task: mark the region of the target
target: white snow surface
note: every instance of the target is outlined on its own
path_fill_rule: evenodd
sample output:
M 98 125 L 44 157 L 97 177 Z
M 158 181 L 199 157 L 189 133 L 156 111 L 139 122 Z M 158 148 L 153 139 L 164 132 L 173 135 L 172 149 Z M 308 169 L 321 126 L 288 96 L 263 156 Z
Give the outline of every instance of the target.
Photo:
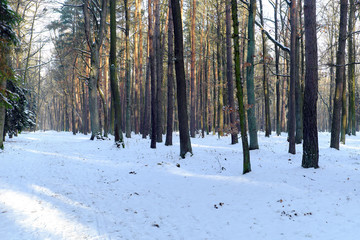
M 133 134 L 131 139 L 125 139 L 126 149 L 116 148 L 112 140 L 102 140 L 90 141 L 88 136 L 63 132 L 47 132 L 23 133 L 17 137 L 6 139 L 5 150 L 0 153 L 0 239 L 8 240 L 55 239 L 186 239 L 262 240 L 297 239 L 359 239 L 360 233 L 360 136 L 347 137 L 346 145 L 340 145 L 340 151 L 329 148 L 330 133 L 319 133 L 320 153 L 319 169 L 305 169 L 301 168 L 302 145 L 297 145 L 297 155 L 288 154 L 287 134 L 265 138 L 263 133 L 259 133 L 260 150 L 251 151 L 252 172 L 242 175 L 242 144 L 230 145 L 230 138 L 211 135 L 191 139 L 194 156 L 187 155 L 185 160 L 179 157 L 179 134 L 173 134 L 174 146 L 166 146 L 162 143 L 157 143 L 157 149 L 150 149 L 150 140 Z

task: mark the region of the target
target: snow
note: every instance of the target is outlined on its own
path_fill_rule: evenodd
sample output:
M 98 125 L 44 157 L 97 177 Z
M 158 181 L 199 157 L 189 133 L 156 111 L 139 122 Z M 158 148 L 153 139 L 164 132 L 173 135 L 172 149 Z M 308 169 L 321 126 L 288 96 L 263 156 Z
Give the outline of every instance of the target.
M 158 143 L 157 149 L 150 149 L 150 141 L 135 135 L 125 141 L 126 149 L 116 149 L 112 140 L 89 141 L 89 136 L 50 131 L 46 132 L 24 133 L 15 138 L 5 140 L 5 149 L 0 155 L 0 238 L 8 240 L 31 239 L 202 239 L 293 239 L 357 239 L 360 234 L 360 199 L 358 195 L 360 178 L 360 137 L 347 137 L 347 142 L 339 151 L 329 148 L 330 134 L 320 132 L 320 169 L 301 169 L 302 146 L 297 144 L 297 155 L 287 154 L 288 146 L 285 133 L 278 137 L 273 134 L 270 138 L 265 138 L 263 133 L 259 133 L 260 150 L 251 151 L 252 172 L 242 176 L 242 152 L 240 144 L 230 145 L 230 137 L 217 138 L 213 135 L 191 139 L 194 155 L 185 159 L 179 157 L 179 138 L 177 134 L 173 135 L 174 146 L 168 147 Z

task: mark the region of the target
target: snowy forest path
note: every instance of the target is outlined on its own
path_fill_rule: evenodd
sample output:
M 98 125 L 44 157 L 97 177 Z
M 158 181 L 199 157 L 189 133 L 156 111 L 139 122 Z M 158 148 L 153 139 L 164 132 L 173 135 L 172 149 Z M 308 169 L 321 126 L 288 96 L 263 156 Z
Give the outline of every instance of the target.
M 230 137 L 219 138 L 210 135 L 205 138 L 192 138 L 194 156 L 180 159 L 178 136 L 175 132 L 173 146 L 169 147 L 159 144 L 156 149 L 150 149 L 150 140 L 137 135 L 125 140 L 125 149 L 118 149 L 111 140 L 89 140 L 89 136 L 79 135 L 74 136 L 70 133 L 48 132 L 23 133 L 18 137 L 6 140 L 5 150 L 0 155 L 0 235 L 2 239 L 16 240 L 61 239 L 89 239 L 241 239 L 245 235 L 252 239 L 340 239 L 351 239 L 360 222 L 358 218 L 360 201 L 358 193 L 360 154 L 360 137 L 349 138 L 346 146 L 342 146 L 342 152 L 328 148 L 329 135 L 320 133 L 320 169 L 301 169 L 301 146 L 297 146 L 297 155 L 288 155 L 286 136 L 267 138 L 260 134 L 260 149 L 251 152 L 253 172 L 242 176 L 242 153 L 240 145 L 230 145 Z

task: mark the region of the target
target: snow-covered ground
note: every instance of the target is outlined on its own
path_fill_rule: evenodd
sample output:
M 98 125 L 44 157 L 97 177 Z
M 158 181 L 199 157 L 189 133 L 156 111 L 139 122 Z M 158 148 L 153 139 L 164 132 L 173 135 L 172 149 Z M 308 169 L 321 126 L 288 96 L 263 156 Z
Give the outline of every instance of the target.
M 288 146 L 285 136 L 266 138 L 260 133 L 259 138 L 260 150 L 251 151 L 252 172 L 242 176 L 242 149 L 240 144 L 230 145 L 230 137 L 219 138 L 212 135 L 201 138 L 191 139 L 194 155 L 185 159 L 179 157 L 178 135 L 174 133 L 174 146 L 168 147 L 158 143 L 156 150 L 149 148 L 150 142 L 133 135 L 131 139 L 126 139 L 126 149 L 115 148 L 112 140 L 90 141 L 89 136 L 50 132 L 24 133 L 14 139 L 7 139 L 4 150 L 0 155 L 0 239 L 8 240 L 55 239 L 211 239 L 254 239 L 258 240 L 299 239 L 358 239 L 360 235 L 360 137 L 347 137 L 347 142 L 339 151 L 329 148 L 330 134 L 320 133 L 320 169 L 301 169 L 302 145 L 297 145 L 297 155 L 287 154 Z

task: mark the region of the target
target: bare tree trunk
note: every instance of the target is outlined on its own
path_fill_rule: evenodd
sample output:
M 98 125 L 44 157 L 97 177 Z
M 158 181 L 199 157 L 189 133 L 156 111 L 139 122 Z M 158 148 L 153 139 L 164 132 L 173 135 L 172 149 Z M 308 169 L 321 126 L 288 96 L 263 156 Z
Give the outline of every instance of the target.
M 194 138 L 195 136 L 195 118 L 196 112 L 195 108 L 196 104 L 195 102 L 196 94 L 196 86 L 195 65 L 195 56 L 196 52 L 195 47 L 196 46 L 195 41 L 195 31 L 196 11 L 196 1 L 192 0 L 191 3 L 192 10 L 191 15 L 191 33 L 190 31 L 191 37 L 191 77 L 190 75 L 191 82 L 191 92 L 190 113 L 190 136 Z
M 147 135 L 149 135 L 150 123 L 150 101 L 151 103 L 150 94 L 150 47 L 150 40 L 149 34 L 150 36 L 150 31 L 148 31 L 147 50 L 146 72 L 145 81 L 145 87 L 144 106 L 144 110 L 143 121 L 142 126 L 143 124 L 143 129 L 142 138 L 146 138 Z
M 165 145 L 168 146 L 172 145 L 173 120 L 174 104 L 174 68 L 173 64 L 174 54 L 173 50 L 174 46 L 173 47 L 174 41 L 173 37 L 174 33 L 173 24 L 173 20 L 171 6 L 171 0 L 169 0 L 169 11 L 168 38 L 168 70 L 167 77 L 168 85 L 168 89 L 167 98 L 168 96 L 167 105 L 167 129 Z
M 289 153 L 294 154 L 296 153 L 295 142 L 296 118 L 296 105 L 295 92 L 296 82 L 298 78 L 297 53 L 297 27 L 298 23 L 297 18 L 297 0 L 292 0 L 291 3 L 290 15 L 291 33 L 291 38 L 290 69 L 290 86 L 289 101 L 289 105 L 288 110 L 289 108 L 288 127 L 289 131 L 288 135 L 289 141 Z
M 349 34 L 348 39 L 348 63 L 350 64 L 348 67 L 348 77 L 349 99 L 349 104 L 348 111 L 349 119 L 348 124 L 349 134 L 356 135 L 356 124 L 355 101 L 355 65 L 353 64 L 355 61 L 354 35 L 350 33 L 354 32 L 355 28 L 355 21 L 356 23 L 355 12 L 356 8 L 354 0 L 350 0 L 349 22 L 348 29 Z
M 189 133 L 188 118 L 187 109 L 186 88 L 185 71 L 184 67 L 183 48 L 183 38 L 182 27 L 181 12 L 180 5 L 178 0 L 171 0 L 171 4 L 173 17 L 174 29 L 175 61 L 176 78 L 177 86 L 177 91 L 178 113 L 179 120 L 180 142 L 180 156 L 184 159 L 187 152 L 192 154 L 192 150 Z
M 106 23 L 107 9 L 107 0 L 102 0 L 100 18 L 100 24 L 94 24 L 99 27 L 95 33 L 91 33 L 91 25 L 90 8 L 93 9 L 89 0 L 84 0 L 83 8 L 85 24 L 85 34 L 88 46 L 89 46 L 91 55 L 91 65 L 89 81 L 89 104 L 91 125 L 91 129 L 92 133 L 90 138 L 92 141 L 95 137 L 97 138 L 101 138 L 101 132 L 99 120 L 98 104 L 97 99 L 97 85 L 99 76 L 100 66 L 100 50 L 104 37 L 105 27 Z
M 111 88 L 112 102 L 114 110 L 114 130 L 115 142 L 118 147 L 120 146 L 124 147 L 123 134 L 121 128 L 121 109 L 119 88 L 117 78 L 116 65 L 117 67 L 116 58 L 116 1 L 110 1 L 110 80 Z
M 318 64 L 317 47 L 316 24 L 316 0 L 305 0 L 304 4 L 305 26 L 306 62 L 305 89 L 304 96 L 304 139 L 303 148 L 302 167 L 307 168 L 313 167 L 314 168 L 318 168 L 319 153 L 318 142 L 317 115 L 318 81 Z
M 131 79 L 130 72 L 130 41 L 129 37 L 130 25 L 129 13 L 128 4 L 128 0 L 124 0 L 125 18 L 126 23 L 125 32 L 125 43 L 126 47 L 125 48 L 126 52 L 125 69 L 126 73 L 125 77 L 126 81 L 125 83 L 126 93 L 126 121 L 125 134 L 127 138 L 131 138 L 131 119 L 130 121 L 131 110 L 130 83 L 130 77 Z
M 158 107 L 156 103 L 156 74 L 155 72 L 156 68 L 154 42 L 154 34 L 153 21 L 151 4 L 152 0 L 148 0 L 148 15 L 149 22 L 148 20 L 149 28 L 149 37 L 150 55 L 149 60 L 150 64 L 151 80 L 151 144 L 150 148 L 156 148 L 156 141 L 157 125 L 156 127 L 157 121 L 157 107 Z
M 155 12 L 154 16 L 155 18 L 154 45 L 155 52 L 154 57 L 157 59 L 155 60 L 156 64 L 155 66 L 156 72 L 156 106 L 157 104 L 156 111 L 156 141 L 160 143 L 161 141 L 162 143 L 162 135 L 163 131 L 162 122 L 163 117 L 162 114 L 162 90 L 163 68 L 163 60 L 162 47 L 160 46 L 161 42 L 160 27 L 160 0 L 156 0 L 154 1 L 155 7 Z
M 267 57 L 266 38 L 265 34 L 262 30 L 262 36 L 263 64 L 263 89 L 264 93 L 265 111 L 265 135 L 266 137 L 270 137 L 271 133 L 271 127 L 270 108 L 269 85 L 266 68 L 268 59 Z M 263 0 L 260 0 L 260 17 L 262 26 L 264 26 L 263 8 L 262 1 Z
M 281 101 L 280 92 L 280 85 L 279 66 L 279 60 L 280 56 L 279 51 L 277 44 L 274 44 L 275 50 L 275 59 L 276 87 L 276 132 L 277 136 L 280 136 L 281 132 L 281 114 L 280 105 Z M 275 40 L 278 41 L 278 22 L 277 18 L 278 8 L 278 0 L 276 0 L 275 3 L 274 14 L 275 34 Z
M 343 87 L 345 68 L 345 51 L 347 27 L 347 16 L 348 0 L 341 0 L 340 11 L 340 19 L 338 49 L 336 56 L 336 82 L 334 102 L 332 122 L 331 135 L 330 147 L 334 148 L 339 150 L 339 143 L 340 129 L 341 119 L 342 97 Z
M 236 0 L 231 0 L 232 17 L 233 23 L 233 31 L 234 47 L 235 69 L 236 84 L 237 92 L 237 98 L 239 107 L 240 125 L 241 136 L 242 140 L 243 156 L 243 175 L 251 171 L 250 156 L 246 129 L 245 122 L 246 121 L 245 116 L 245 110 L 243 96 L 243 83 L 241 78 L 240 65 L 240 58 L 239 35 L 239 26 L 237 10 L 237 4 Z
M 250 0 L 249 12 L 248 25 L 248 42 L 247 61 L 247 65 L 246 69 L 247 77 L 246 81 L 247 85 L 248 108 L 247 113 L 249 130 L 250 142 L 249 149 L 251 150 L 255 149 L 259 149 L 257 133 L 256 119 L 255 114 L 255 102 L 254 79 L 254 68 L 255 46 L 255 27 L 256 5 L 256 0 Z

